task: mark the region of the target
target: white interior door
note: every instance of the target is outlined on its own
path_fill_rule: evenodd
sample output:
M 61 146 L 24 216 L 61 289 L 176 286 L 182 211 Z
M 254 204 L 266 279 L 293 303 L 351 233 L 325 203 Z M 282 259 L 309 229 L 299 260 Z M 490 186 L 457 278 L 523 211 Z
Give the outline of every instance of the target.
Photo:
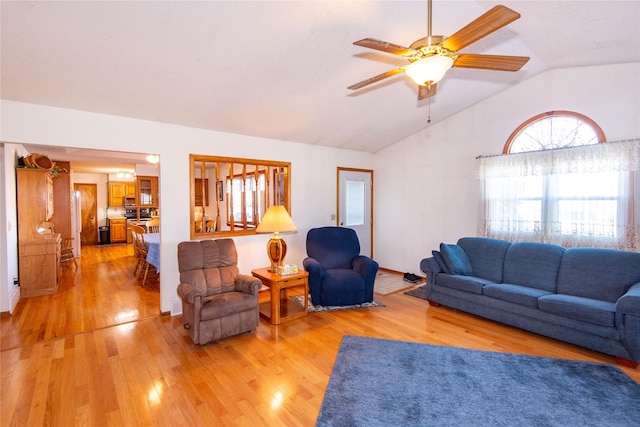
M 356 169 L 338 168 L 338 205 L 337 209 L 338 213 L 337 224 L 340 226 L 351 228 L 355 230 L 359 239 L 362 254 L 373 258 L 373 230 L 372 226 L 373 220 L 372 198 L 373 186 L 373 171 Z

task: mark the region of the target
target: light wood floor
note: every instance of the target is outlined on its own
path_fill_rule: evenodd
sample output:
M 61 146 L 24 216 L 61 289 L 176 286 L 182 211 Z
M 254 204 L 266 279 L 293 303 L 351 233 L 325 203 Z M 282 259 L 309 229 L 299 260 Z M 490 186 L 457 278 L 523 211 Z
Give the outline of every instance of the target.
M 262 321 L 256 331 L 201 347 L 193 344 L 183 330 L 180 317 L 159 317 L 157 283 L 142 290 L 131 275 L 134 260 L 127 246 L 86 248 L 77 271 L 72 266 L 65 268 L 57 295 L 22 300 L 13 317 L 0 320 L 2 345 L 1 358 L 1 425 L 52 426 L 90 425 L 227 426 L 247 425 L 310 426 L 314 425 L 343 335 L 359 335 L 493 351 L 499 351 L 609 363 L 615 363 L 611 357 L 445 308 L 430 308 L 426 301 L 398 293 L 376 296 L 386 307 L 319 313 L 276 327 Z M 619 367 L 639 383 L 640 371 Z

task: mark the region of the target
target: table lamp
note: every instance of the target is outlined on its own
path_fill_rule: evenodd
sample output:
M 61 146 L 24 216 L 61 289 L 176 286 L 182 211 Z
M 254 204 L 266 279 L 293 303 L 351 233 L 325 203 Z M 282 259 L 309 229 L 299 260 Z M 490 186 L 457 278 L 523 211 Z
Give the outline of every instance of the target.
M 271 262 L 269 272 L 277 272 L 279 266 L 282 266 L 286 253 L 287 247 L 285 242 L 279 235 L 280 232 L 290 232 L 297 231 L 296 226 L 284 206 L 280 205 L 275 205 L 268 208 L 263 217 L 256 230 L 257 233 L 269 233 L 273 232 L 273 235 L 267 244 L 267 253 Z

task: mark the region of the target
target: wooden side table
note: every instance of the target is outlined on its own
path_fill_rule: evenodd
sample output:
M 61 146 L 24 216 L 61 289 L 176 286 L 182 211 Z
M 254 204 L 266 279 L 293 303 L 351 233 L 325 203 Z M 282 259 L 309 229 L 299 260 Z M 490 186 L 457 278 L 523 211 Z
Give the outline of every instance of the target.
M 260 304 L 260 315 L 272 324 L 277 325 L 299 318 L 304 317 L 308 314 L 308 272 L 301 270 L 296 274 L 286 275 L 280 275 L 270 271 L 266 268 L 262 268 L 252 270 L 252 275 L 260 280 L 266 286 L 270 288 L 270 301 Z M 304 303 L 303 307 L 288 298 L 288 290 L 295 287 L 302 287 L 304 294 Z

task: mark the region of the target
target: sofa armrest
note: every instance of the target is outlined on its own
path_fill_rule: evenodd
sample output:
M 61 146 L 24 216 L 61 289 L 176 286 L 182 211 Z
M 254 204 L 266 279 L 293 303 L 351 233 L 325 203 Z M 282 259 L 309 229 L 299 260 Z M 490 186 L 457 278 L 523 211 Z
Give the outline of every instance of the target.
M 257 278 L 253 276 L 243 274 L 239 274 L 235 280 L 235 286 L 237 291 L 252 295 L 257 296 L 262 285 L 262 282 Z
M 435 284 L 435 279 L 436 275 L 443 272 L 440 266 L 434 257 L 424 258 L 420 263 L 420 268 L 426 275 L 427 280 L 427 284 Z
M 178 285 L 177 292 L 182 299 L 191 304 L 194 304 L 194 300 L 197 296 L 202 298 L 206 297 L 206 291 L 199 290 L 196 286 L 188 283 L 181 283 Z
M 631 314 L 636 316 L 640 316 L 640 281 L 630 287 L 628 291 L 617 300 L 616 307 L 616 311 L 620 314 Z

